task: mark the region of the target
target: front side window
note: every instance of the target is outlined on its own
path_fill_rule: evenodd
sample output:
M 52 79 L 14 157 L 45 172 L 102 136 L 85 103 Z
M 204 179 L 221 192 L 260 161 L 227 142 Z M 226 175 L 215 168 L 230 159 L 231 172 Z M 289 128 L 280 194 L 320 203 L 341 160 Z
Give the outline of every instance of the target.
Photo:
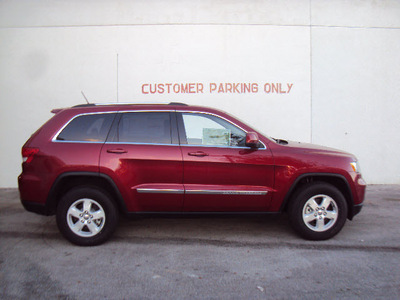
M 61 132 L 56 139 L 57 141 L 80 142 L 104 142 L 106 138 L 114 118 L 116 114 L 109 113 L 105 114 L 103 113 L 101 114 L 82 115 L 73 119 Z
M 215 116 L 206 114 L 196 113 L 182 113 L 182 116 L 185 130 L 186 138 L 187 139 L 182 142 L 191 145 L 225 146 L 230 147 L 244 147 L 245 143 L 246 133 L 242 130 L 225 120 Z
M 117 142 L 130 143 L 172 144 L 171 135 L 171 129 L 170 112 L 134 112 L 132 113 L 123 113 L 118 126 L 117 137 Z

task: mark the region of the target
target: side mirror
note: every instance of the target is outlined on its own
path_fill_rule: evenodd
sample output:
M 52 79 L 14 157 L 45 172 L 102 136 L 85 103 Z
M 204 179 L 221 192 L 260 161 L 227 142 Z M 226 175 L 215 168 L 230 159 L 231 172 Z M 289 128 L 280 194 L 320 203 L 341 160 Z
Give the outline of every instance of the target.
M 246 143 L 245 143 L 247 147 L 255 148 L 259 148 L 259 142 L 260 144 L 259 138 L 257 133 L 253 132 L 248 132 L 246 135 Z

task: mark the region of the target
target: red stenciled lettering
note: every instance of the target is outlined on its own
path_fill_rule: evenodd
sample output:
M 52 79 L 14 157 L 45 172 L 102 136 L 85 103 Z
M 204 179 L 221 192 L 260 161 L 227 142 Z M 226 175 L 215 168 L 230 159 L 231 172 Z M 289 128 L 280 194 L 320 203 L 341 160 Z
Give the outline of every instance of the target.
M 240 83 L 236 83 L 234 84 L 233 85 L 233 92 L 235 93 L 238 92 L 236 93 L 241 93 L 239 89 L 238 90 L 239 84 Z
M 221 82 L 218 89 L 218 93 L 224 93 L 224 88 L 222 83 Z
M 264 89 L 265 93 L 270 93 L 271 91 L 271 85 L 268 83 L 267 82 L 264 86 Z
M 214 92 L 214 90 L 215 92 L 217 88 L 217 84 L 215 83 L 210 83 L 210 93 Z
M 165 90 L 164 89 L 164 84 L 158 84 L 158 86 L 157 90 L 159 94 L 163 94 Z
M 178 84 L 174 84 L 173 87 L 173 92 L 175 93 L 179 93 L 180 91 L 180 85 Z
M 196 88 L 197 93 L 203 93 L 203 89 L 204 87 L 202 83 L 198 83 L 197 86 L 197 90 Z
M 225 85 L 225 89 L 228 94 L 228 92 L 232 93 L 232 84 L 230 83 L 226 83 Z
M 172 84 L 170 83 L 165 84 L 167 87 L 167 93 L 169 94 L 170 93 Z
M 251 91 L 254 93 L 258 93 L 258 84 L 257 83 L 253 83 L 251 86 Z
M 289 84 L 290 83 L 287 83 L 288 89 L 287 93 L 289 93 L 293 85 L 293 83 Z
M 250 86 L 251 84 L 250 83 L 248 84 L 245 83 L 244 82 L 242 91 L 243 93 L 250 92 Z
M 150 91 L 151 94 L 155 94 L 157 90 L 157 85 L 155 84 L 153 85 L 151 84 L 149 85 Z
M 195 84 L 193 83 L 189 83 L 188 86 L 189 86 L 188 91 L 190 93 L 195 93 Z
M 145 91 L 145 87 L 148 87 L 148 84 L 143 84 L 142 87 L 142 94 L 149 94 L 149 92 L 147 91 Z
M 180 92 L 183 93 L 188 93 L 188 84 L 181 84 L 181 87 Z
M 278 85 L 274 83 L 272 83 L 272 93 L 276 92 L 277 94 L 278 92 Z
M 281 83 L 277 84 L 279 85 L 279 93 L 286 93 L 286 91 L 281 88 L 282 83 L 281 85 Z

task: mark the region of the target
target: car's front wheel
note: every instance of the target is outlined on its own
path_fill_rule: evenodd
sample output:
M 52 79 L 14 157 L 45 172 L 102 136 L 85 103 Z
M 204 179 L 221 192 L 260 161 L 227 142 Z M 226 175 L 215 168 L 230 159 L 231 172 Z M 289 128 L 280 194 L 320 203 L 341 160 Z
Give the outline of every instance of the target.
M 93 187 L 78 187 L 67 192 L 61 200 L 57 208 L 57 224 L 60 231 L 69 241 L 75 244 L 83 246 L 92 246 L 101 244 L 110 238 L 116 227 L 118 220 L 118 212 L 110 197 L 105 192 Z
M 342 228 L 346 222 L 348 209 L 346 201 L 342 193 L 335 186 L 322 182 L 308 184 L 303 187 L 295 194 L 289 207 L 290 222 L 294 230 L 303 237 L 310 240 L 326 240 L 336 235 Z

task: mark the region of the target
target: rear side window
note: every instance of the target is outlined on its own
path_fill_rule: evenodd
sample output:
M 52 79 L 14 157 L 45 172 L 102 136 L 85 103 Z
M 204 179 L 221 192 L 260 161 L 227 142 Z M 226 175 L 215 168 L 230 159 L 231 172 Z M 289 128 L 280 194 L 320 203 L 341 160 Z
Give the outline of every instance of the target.
M 60 141 L 93 142 L 104 142 L 110 129 L 112 123 L 115 116 L 115 114 L 97 114 L 85 115 L 79 116 L 72 120 L 61 132 L 55 140 Z
M 118 142 L 129 143 L 141 143 L 170 144 L 172 143 L 171 134 L 171 129 L 170 112 L 135 112 L 133 113 L 123 113 L 120 120 L 118 128 L 117 139 Z

